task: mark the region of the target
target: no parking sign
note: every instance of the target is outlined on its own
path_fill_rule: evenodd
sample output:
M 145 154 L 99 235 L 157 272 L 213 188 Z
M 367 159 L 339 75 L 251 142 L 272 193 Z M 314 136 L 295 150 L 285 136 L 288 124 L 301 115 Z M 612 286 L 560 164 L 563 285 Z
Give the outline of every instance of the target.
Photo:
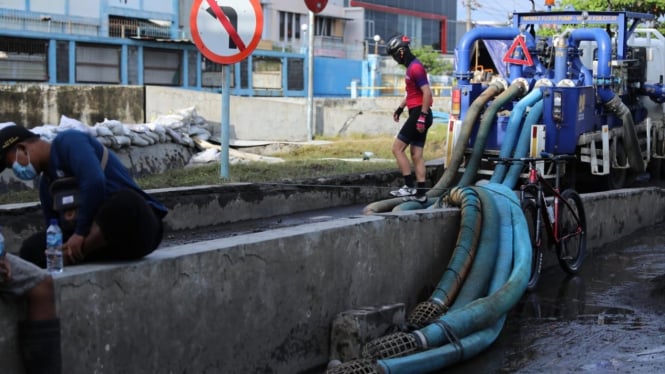
M 213 61 L 222 64 L 231 64 L 241 61 L 252 53 L 260 41 L 263 28 L 263 15 L 260 0 L 194 0 L 190 17 L 190 27 L 193 41 L 204 56 Z

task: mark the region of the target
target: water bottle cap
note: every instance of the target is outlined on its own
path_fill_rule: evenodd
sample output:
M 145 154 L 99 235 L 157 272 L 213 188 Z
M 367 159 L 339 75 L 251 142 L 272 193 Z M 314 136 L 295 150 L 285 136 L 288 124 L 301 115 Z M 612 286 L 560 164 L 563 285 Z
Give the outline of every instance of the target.
M 53 218 L 50 219 L 50 224 L 57 224 L 57 219 Z

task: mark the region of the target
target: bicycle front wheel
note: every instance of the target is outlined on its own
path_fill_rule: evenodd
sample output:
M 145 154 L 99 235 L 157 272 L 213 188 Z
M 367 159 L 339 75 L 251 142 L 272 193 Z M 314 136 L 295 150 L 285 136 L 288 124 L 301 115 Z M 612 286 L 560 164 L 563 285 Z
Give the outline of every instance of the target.
M 559 204 L 559 209 L 557 235 L 558 239 L 556 247 L 557 255 L 559 263 L 563 270 L 570 274 L 577 274 L 583 262 L 586 255 L 586 229 L 587 229 L 585 212 L 581 198 L 577 192 L 571 189 L 563 190 L 561 195 L 563 200 Z

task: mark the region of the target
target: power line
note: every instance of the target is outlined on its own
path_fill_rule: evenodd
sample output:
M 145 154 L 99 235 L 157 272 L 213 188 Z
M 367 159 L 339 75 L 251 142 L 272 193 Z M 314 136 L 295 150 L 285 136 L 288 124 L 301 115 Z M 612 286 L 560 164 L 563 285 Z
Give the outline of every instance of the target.
M 497 18 L 501 19 L 506 18 L 511 14 L 515 12 L 526 12 L 532 10 L 532 4 L 530 0 L 525 0 L 521 1 L 515 0 L 511 2 L 483 2 L 482 4 L 471 0 L 462 0 L 462 4 L 467 12 L 467 21 L 470 22 L 469 18 Z M 536 6 L 536 11 L 543 10 L 542 7 Z M 469 14 L 469 7 L 470 9 L 473 14 Z

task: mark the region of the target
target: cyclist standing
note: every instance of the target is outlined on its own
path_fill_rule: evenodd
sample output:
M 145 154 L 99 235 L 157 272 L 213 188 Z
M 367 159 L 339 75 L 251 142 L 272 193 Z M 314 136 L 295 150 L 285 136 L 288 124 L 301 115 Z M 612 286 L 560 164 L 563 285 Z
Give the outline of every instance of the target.
M 406 66 L 405 87 L 406 94 L 392 116 L 395 122 L 399 122 L 400 115 L 406 107 L 408 111 L 408 118 L 404 123 L 394 141 L 392 151 L 404 179 L 404 186 L 397 190 L 391 191 L 392 196 L 405 197 L 424 203 L 427 199 L 425 193 L 426 189 L 425 185 L 426 171 L 423 155 L 423 151 L 426 140 L 427 132 L 433 121 L 432 113 L 430 109 L 433 103 L 432 95 L 426 70 L 422 64 L 412 53 L 409 46 L 410 40 L 407 36 L 398 35 L 391 38 L 387 44 L 387 52 L 399 64 Z M 405 153 L 406 147 L 410 147 L 410 154 L 415 172 L 415 182 L 412 174 L 410 162 Z

